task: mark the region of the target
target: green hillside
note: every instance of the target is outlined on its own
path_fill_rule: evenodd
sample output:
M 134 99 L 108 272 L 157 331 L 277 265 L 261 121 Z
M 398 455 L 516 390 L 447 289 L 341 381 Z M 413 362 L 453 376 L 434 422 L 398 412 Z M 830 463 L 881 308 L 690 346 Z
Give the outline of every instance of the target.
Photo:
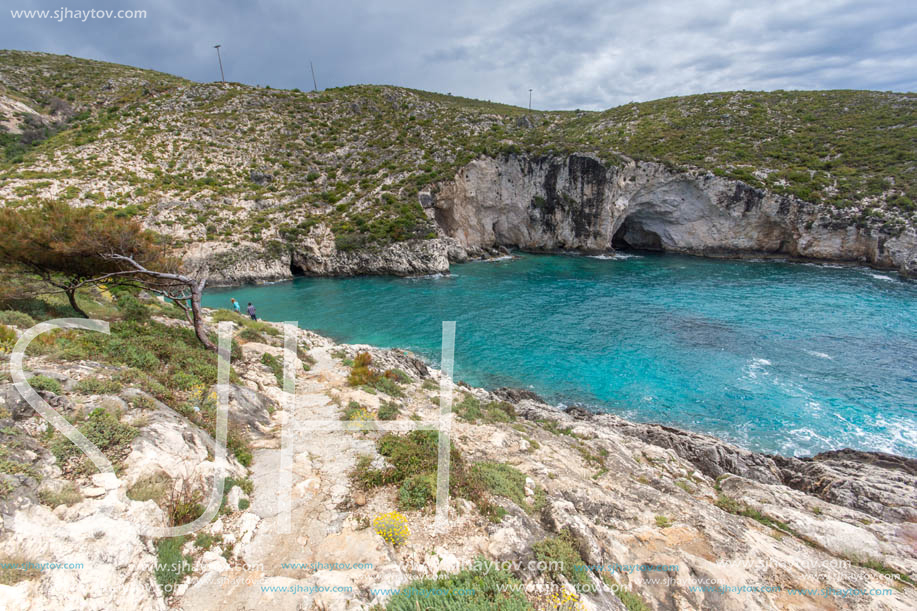
M 622 162 L 617 152 L 634 158 L 702 168 L 772 190 L 831 205 L 838 213 L 899 231 L 917 219 L 917 94 L 859 91 L 714 93 L 631 104 L 601 112 L 544 112 L 389 86 L 352 86 L 315 93 L 259 88 L 235 83 L 196 83 L 153 71 L 39 53 L 0 50 L 0 112 L 18 102 L 31 108 L 35 116 L 19 111 L 1 117 L 0 200 L 16 206 L 54 197 L 117 209 L 121 215 L 156 215 L 156 227 L 174 237 L 177 245 L 202 240 L 292 240 L 324 221 L 333 229 L 340 249 L 434 235 L 418 203 L 417 192 L 453 176 L 456 170 L 478 156 L 523 152 L 533 154 L 594 153 L 610 164 Z M 196 202 L 164 214 L 157 206 L 164 201 Z

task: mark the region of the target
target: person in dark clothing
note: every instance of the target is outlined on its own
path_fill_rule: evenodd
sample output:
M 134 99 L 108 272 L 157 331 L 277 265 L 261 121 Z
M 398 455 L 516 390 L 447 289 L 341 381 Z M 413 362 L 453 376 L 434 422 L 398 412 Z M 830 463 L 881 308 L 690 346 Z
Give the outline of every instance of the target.
M 257 320 L 256 312 L 255 308 L 251 302 L 249 302 L 247 307 L 247 311 L 249 315 L 252 320 Z

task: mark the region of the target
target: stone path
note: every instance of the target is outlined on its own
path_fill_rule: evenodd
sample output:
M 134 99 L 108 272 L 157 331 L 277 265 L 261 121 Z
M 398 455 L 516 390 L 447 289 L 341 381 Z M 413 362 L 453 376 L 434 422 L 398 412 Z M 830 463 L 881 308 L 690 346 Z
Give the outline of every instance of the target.
M 372 530 L 355 525 L 344 508 L 350 497 L 348 474 L 360 454 L 373 452 L 374 443 L 349 432 L 325 432 L 301 429 L 294 424 L 311 420 L 338 420 L 340 408 L 327 393 L 328 389 L 344 386 L 346 370 L 333 359 L 325 347 L 316 347 L 310 353 L 317 359 L 311 370 L 298 378 L 295 406 L 286 426 L 292 457 L 292 500 L 289 532 L 283 532 L 284 521 L 279 511 L 278 495 L 281 489 L 280 467 L 281 449 L 260 449 L 254 453 L 252 468 L 253 491 L 251 507 L 240 519 L 243 535 L 236 547 L 238 558 L 234 564 L 244 563 L 249 570 L 235 568 L 218 576 L 214 573 L 205 574 L 180 600 L 181 608 L 191 610 L 243 611 L 268 608 L 272 611 L 304 609 L 354 609 L 364 607 L 352 599 L 360 588 L 376 587 L 380 572 L 396 583 L 402 579 L 401 571 Z M 284 563 L 349 563 L 373 563 L 373 569 L 314 571 L 310 568 L 283 568 Z M 349 588 L 351 592 L 315 591 L 319 588 L 329 590 Z

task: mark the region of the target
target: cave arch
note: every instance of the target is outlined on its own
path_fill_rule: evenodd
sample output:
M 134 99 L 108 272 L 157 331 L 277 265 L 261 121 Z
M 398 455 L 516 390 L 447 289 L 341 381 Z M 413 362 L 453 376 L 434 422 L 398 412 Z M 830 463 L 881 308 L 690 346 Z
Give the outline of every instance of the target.
M 649 226 L 639 214 L 629 214 L 621 223 L 612 238 L 612 247 L 616 250 L 636 250 L 663 251 L 663 240 L 655 228 Z

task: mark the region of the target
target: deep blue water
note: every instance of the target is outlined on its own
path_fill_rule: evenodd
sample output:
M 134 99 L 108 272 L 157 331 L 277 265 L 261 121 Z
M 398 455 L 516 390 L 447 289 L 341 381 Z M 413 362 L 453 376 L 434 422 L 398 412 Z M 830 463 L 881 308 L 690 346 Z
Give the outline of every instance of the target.
M 442 320 L 457 320 L 455 379 L 491 388 L 505 385 L 530 388 L 556 403 L 580 403 L 636 420 L 658 422 L 716 435 L 751 449 L 793 455 L 806 455 L 833 448 L 851 447 L 917 456 L 917 284 L 875 270 L 770 262 L 726 261 L 687 257 L 647 255 L 612 258 L 521 255 L 518 259 L 455 265 L 451 276 L 407 279 L 372 277 L 340 279 L 297 279 L 291 282 L 208 292 L 204 305 L 227 308 L 230 297 L 255 303 L 260 316 L 275 321 L 290 320 L 344 342 L 409 349 L 438 364 Z

